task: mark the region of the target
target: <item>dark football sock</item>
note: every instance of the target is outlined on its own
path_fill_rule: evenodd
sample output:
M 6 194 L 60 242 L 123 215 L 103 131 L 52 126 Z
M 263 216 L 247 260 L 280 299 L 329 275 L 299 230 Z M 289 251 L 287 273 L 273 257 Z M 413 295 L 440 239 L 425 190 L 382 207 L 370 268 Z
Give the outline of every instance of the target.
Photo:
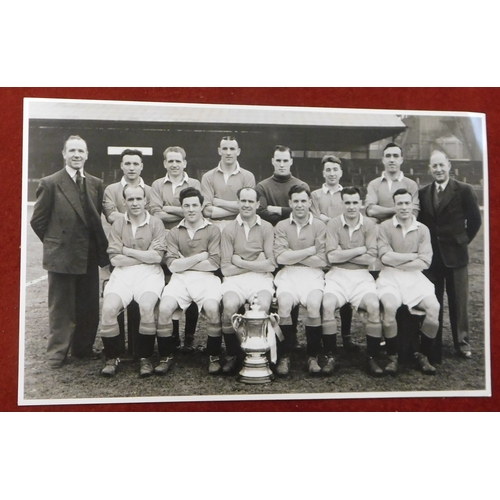
M 157 338 L 159 354 L 161 358 L 170 357 L 172 356 L 174 351 L 175 345 L 175 339 L 172 335 L 167 337 L 159 337 Z
M 398 337 L 396 336 L 397 337 L 387 338 L 385 339 L 386 343 L 386 350 L 388 355 L 397 355 L 398 353 Z
M 103 346 L 106 359 L 114 359 L 118 357 L 121 350 L 120 344 L 121 344 L 119 336 L 113 337 L 102 337 Z
M 306 328 L 306 335 L 307 345 L 306 352 L 308 356 L 314 357 L 318 356 L 321 350 L 322 330 L 320 326 L 315 327 L 306 325 L 305 330 Z

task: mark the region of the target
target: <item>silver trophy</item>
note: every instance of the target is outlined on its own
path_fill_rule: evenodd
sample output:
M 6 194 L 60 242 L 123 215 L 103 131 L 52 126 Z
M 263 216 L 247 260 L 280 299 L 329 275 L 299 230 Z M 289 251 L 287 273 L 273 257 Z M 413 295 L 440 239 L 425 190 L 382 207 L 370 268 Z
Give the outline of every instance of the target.
M 261 310 L 261 306 L 256 295 L 249 309 L 244 315 L 239 314 L 235 314 L 231 317 L 233 326 L 241 344 L 241 347 L 246 354 L 242 369 L 239 373 L 239 381 L 249 384 L 263 384 L 271 382 L 274 376 L 269 367 L 269 363 L 266 353 L 271 350 L 271 358 L 276 358 L 276 335 L 281 341 L 282 335 L 278 325 L 279 321 L 279 317 L 276 313 L 267 314 Z

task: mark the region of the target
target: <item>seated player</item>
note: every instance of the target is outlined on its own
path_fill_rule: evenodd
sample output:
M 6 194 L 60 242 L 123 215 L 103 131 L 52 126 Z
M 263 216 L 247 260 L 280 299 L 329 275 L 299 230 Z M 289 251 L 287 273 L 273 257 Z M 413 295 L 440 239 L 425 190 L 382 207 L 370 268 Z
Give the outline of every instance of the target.
M 256 213 L 259 204 L 257 191 L 253 188 L 242 188 L 237 193 L 240 214 L 223 229 L 221 241 L 221 270 L 224 277 L 222 286 L 223 302 L 222 328 L 227 354 L 226 362 L 222 369 L 223 373 L 231 374 L 236 370 L 239 345 L 231 320 L 232 317 L 245 302 L 251 303 L 256 295 L 262 311 L 268 312 L 274 292 L 273 279 L 272 273 L 276 267 L 273 250 L 274 234 L 273 226 L 259 217 Z
M 321 326 L 321 308 L 324 284 L 324 275 L 323 268 L 326 267 L 325 240 L 326 225 L 310 213 L 311 201 L 310 191 L 305 186 L 297 185 L 289 189 L 289 204 L 292 210 L 289 218 L 278 222 L 275 229 L 274 253 L 278 264 L 285 265 L 275 276 L 275 284 L 277 291 L 279 322 L 284 338 L 278 349 L 279 357 L 276 371 L 279 376 L 289 375 L 290 365 L 290 356 L 293 339 L 293 329 L 291 313 L 293 307 L 300 304 L 307 308 L 307 317 L 305 321 L 309 374 L 321 374 L 321 368 L 318 363 L 318 356 L 321 350 L 322 331 Z
M 151 187 L 151 198 L 150 213 L 163 221 L 165 229 L 169 230 L 179 224 L 184 216 L 179 200 L 179 195 L 182 190 L 188 187 L 194 187 L 200 190 L 200 182 L 196 179 L 189 177 L 186 171 L 187 163 L 185 150 L 179 146 L 171 146 L 166 148 L 163 154 L 164 159 L 163 163 L 167 175 L 154 181 Z M 194 302 L 185 313 L 185 329 L 184 344 L 182 348 L 182 352 L 189 353 L 194 351 L 194 339 L 198 317 L 198 311 Z M 176 347 L 180 346 L 179 329 L 179 320 L 174 319 L 174 335 Z M 168 281 L 170 278 L 170 272 L 165 266 L 164 271 Z
M 378 250 L 381 261 L 384 266 L 376 282 L 379 296 L 383 307 L 383 330 L 390 362 L 385 368 L 386 373 L 395 375 L 398 369 L 397 332 L 396 314 L 399 307 L 405 303 L 412 314 L 426 314 L 421 326 L 422 338 L 422 352 L 418 351 L 413 353 L 417 365 L 424 374 L 434 375 L 437 369 L 429 363 L 428 357 L 438 330 L 440 305 L 435 295 L 434 286 L 421 271 L 428 268 L 432 259 L 432 250 L 429 229 L 423 224 L 417 221 L 412 212 L 414 208 L 411 193 L 405 189 L 397 189 L 393 195 L 395 210 L 395 216 L 379 225 L 378 242 Z
M 171 280 L 164 288 L 160 302 L 157 333 L 159 338 L 165 339 L 166 351 L 154 372 L 163 374 L 168 371 L 172 363 L 175 342 L 173 336 L 173 316 L 177 309 L 186 310 L 192 302 L 196 303 L 199 310 L 204 312 L 207 319 L 207 351 L 210 356 L 209 373 L 214 374 L 221 372 L 220 356 L 222 341 L 221 321 L 220 317 L 221 281 L 214 273 L 220 266 L 220 229 L 202 217 L 202 209 L 204 200 L 200 191 L 190 186 L 181 191 L 179 200 L 184 212 L 184 219 L 175 227 L 171 229 L 167 236 L 167 246 L 166 263 L 172 274 Z
M 329 376 L 334 371 L 337 333 L 337 323 L 334 312 L 349 302 L 355 309 L 362 309 L 368 313 L 366 328 L 366 334 L 368 357 L 368 369 L 371 374 L 377 376 L 382 375 L 383 371 L 377 364 L 374 358 L 377 352 L 382 332 L 382 326 L 380 320 L 380 306 L 375 281 L 367 267 L 374 262 L 377 256 L 377 229 L 374 222 L 360 213 L 361 201 L 361 193 L 357 187 L 347 187 L 341 191 L 342 202 L 344 207 L 343 214 L 329 221 L 326 230 L 326 245 L 327 259 L 333 266 L 325 277 L 325 285 L 323 301 L 323 342 L 327 357 L 327 362 L 321 372 Z
M 103 342 L 106 363 L 100 374 L 110 377 L 115 375 L 119 365 L 119 328 L 116 317 L 133 299 L 138 303 L 141 317 L 139 329 L 138 352 L 141 359 L 140 375 L 145 377 L 153 373 L 149 358 L 153 355 L 156 330 L 154 311 L 164 285 L 164 274 L 160 264 L 165 250 L 165 230 L 162 222 L 145 211 L 146 195 L 144 188 L 140 186 L 135 187 L 125 186 L 123 193 L 126 209 L 124 216 L 116 219 L 110 230 L 108 253 L 114 269 L 104 291 L 100 334 Z

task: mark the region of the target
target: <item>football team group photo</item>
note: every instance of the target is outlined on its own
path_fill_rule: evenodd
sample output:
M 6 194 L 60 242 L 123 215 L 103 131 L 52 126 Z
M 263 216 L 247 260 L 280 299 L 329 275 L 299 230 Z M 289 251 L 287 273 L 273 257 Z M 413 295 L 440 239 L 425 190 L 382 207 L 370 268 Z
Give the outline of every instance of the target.
M 178 105 L 35 99 L 25 101 L 24 191 L 20 403 L 207 400 L 211 399 L 376 397 L 486 394 L 489 389 L 489 348 L 487 280 L 487 162 L 483 114 L 225 106 Z

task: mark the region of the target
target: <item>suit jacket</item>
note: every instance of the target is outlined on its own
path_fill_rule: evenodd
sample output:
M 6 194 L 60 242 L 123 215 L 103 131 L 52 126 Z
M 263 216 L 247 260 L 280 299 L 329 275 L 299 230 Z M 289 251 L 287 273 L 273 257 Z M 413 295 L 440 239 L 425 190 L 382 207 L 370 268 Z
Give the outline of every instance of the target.
M 481 225 L 481 216 L 476 196 L 472 187 L 465 183 L 450 179 L 438 209 L 434 209 L 433 199 L 435 186 L 434 182 L 419 190 L 420 208 L 418 219 L 429 228 L 431 235 L 431 240 L 434 253 L 433 264 L 438 257 L 438 251 L 445 266 L 451 268 L 461 267 L 468 264 L 468 245 L 476 235 Z
M 37 199 L 31 221 L 31 225 L 34 231 L 43 243 L 43 268 L 49 271 L 68 274 L 83 274 L 87 273 L 90 240 L 92 235 L 97 245 L 97 253 L 96 260 L 101 267 L 110 263 L 106 252 L 107 240 L 101 224 L 100 214 L 102 209 L 103 191 L 103 184 L 101 180 L 85 172 L 85 178 L 87 202 L 87 217 L 80 200 L 78 188 L 64 168 L 52 175 L 42 178 L 36 193 Z

